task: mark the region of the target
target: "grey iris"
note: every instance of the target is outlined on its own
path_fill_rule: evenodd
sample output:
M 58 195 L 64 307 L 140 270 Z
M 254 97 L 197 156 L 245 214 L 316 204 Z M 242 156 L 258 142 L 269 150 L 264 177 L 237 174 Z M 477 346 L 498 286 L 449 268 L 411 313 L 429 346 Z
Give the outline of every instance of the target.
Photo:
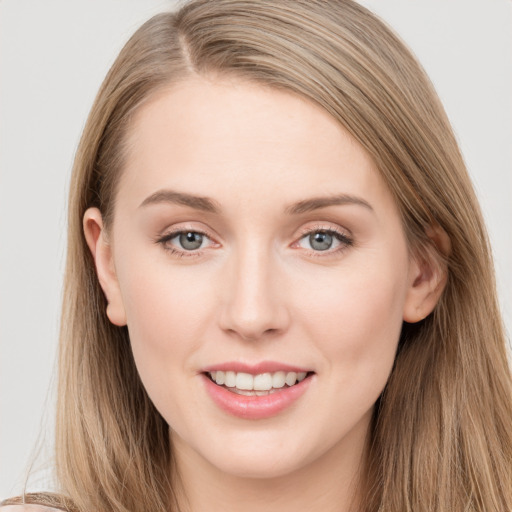
M 190 232 L 180 234 L 179 239 L 180 244 L 184 249 L 189 250 L 194 250 L 199 248 L 202 244 L 203 239 L 203 235 L 199 233 Z
M 321 232 L 316 232 L 309 235 L 309 239 L 310 245 L 314 250 L 322 251 L 327 250 L 332 247 L 333 240 L 333 236 L 327 232 L 319 231 Z

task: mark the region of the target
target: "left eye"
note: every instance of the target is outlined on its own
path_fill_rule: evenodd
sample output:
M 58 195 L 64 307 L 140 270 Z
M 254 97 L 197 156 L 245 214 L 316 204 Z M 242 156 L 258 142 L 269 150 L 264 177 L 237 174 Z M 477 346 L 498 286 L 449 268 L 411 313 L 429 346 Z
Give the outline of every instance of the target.
M 298 243 L 301 247 L 317 251 L 326 251 L 330 249 L 336 248 L 342 244 L 346 245 L 350 243 L 346 237 L 333 231 L 325 230 L 317 230 L 306 235 L 301 238 Z
M 175 245 L 182 249 L 186 251 L 191 251 L 199 249 L 203 246 L 203 243 L 208 239 L 202 234 L 197 232 L 189 231 L 174 234 L 173 236 L 167 239 L 168 243 Z

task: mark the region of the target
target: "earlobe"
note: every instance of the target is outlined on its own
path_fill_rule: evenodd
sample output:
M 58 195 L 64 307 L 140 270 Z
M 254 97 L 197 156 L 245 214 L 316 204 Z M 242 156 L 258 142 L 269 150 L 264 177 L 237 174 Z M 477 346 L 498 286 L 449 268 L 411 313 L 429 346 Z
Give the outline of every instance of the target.
M 433 311 L 439 300 L 446 285 L 448 277 L 448 270 L 447 259 L 450 253 L 451 247 L 449 238 L 445 231 L 439 226 L 429 228 L 426 232 L 432 244 L 416 252 L 411 257 L 409 272 L 409 286 L 404 306 L 403 318 L 405 322 L 414 323 L 421 321 Z
M 109 242 L 103 223 L 102 215 L 98 208 L 89 208 L 85 213 L 83 219 L 83 226 L 85 238 L 94 260 L 97 274 L 100 285 L 107 299 L 108 304 L 106 312 L 109 319 L 114 325 L 121 326 L 126 325 L 126 314 L 114 265 L 112 248 Z

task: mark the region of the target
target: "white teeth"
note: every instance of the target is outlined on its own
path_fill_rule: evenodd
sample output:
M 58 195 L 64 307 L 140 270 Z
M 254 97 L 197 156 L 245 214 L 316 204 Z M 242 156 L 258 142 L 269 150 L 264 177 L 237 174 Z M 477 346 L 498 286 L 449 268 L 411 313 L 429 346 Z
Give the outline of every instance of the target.
M 224 383 L 226 387 L 236 387 L 236 373 L 232 371 L 227 371 L 225 374 L 225 383 Z
M 285 377 L 285 382 L 288 386 L 292 386 L 296 383 L 297 379 L 297 373 L 293 372 L 288 372 Z
M 236 374 L 236 383 L 235 387 L 240 390 L 253 390 L 253 383 L 254 379 L 253 376 L 247 373 L 240 372 Z
M 280 388 L 284 387 L 285 383 L 286 376 L 285 372 L 281 371 L 277 371 L 279 372 L 274 373 L 272 377 L 272 387 L 276 388 Z
M 259 391 L 269 391 L 272 387 L 272 375 L 269 373 L 259 374 L 254 376 L 253 389 Z
M 254 375 L 242 372 L 226 371 L 218 371 L 208 372 L 214 382 L 219 385 L 224 385 L 229 388 L 233 388 L 237 391 L 244 391 L 239 394 L 255 394 L 259 396 L 267 394 L 273 390 L 283 388 L 285 385 L 290 387 L 303 380 L 307 377 L 307 372 L 290 372 L 278 371 L 274 373 L 265 373 Z M 253 391 L 256 393 L 245 393 Z

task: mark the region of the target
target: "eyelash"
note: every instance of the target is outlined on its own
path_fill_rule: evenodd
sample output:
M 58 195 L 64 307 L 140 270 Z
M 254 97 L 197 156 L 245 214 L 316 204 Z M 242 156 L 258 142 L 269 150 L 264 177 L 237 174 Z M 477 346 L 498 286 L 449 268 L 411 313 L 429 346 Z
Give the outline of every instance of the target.
M 308 253 L 314 257 L 326 257 L 341 253 L 349 247 L 353 246 L 354 242 L 352 238 L 342 231 L 332 227 L 327 228 L 320 226 L 315 226 L 312 228 L 307 228 L 301 231 L 300 237 L 291 245 L 296 246 L 300 241 L 314 233 L 323 233 L 331 235 L 340 243 L 339 247 L 333 250 L 329 249 L 322 251 L 309 250 Z M 191 233 L 198 234 L 212 241 L 212 237 L 202 230 L 194 229 L 178 229 L 178 230 L 170 232 L 155 240 L 155 243 L 162 245 L 163 249 L 172 255 L 178 258 L 190 258 L 202 256 L 203 252 L 201 249 L 188 251 L 177 249 L 167 243 L 174 238 L 182 234 Z
M 331 235 L 340 243 L 339 247 L 322 251 L 308 250 L 309 254 L 314 257 L 326 257 L 340 254 L 350 247 L 354 245 L 354 240 L 346 233 L 334 227 L 327 228 L 318 224 L 317 226 L 309 227 L 302 230 L 299 239 L 292 245 L 297 245 L 300 241 L 314 233 L 323 233 Z
M 177 249 L 167 244 L 170 240 L 182 234 L 191 233 L 198 234 L 203 236 L 212 241 L 212 237 L 205 232 L 201 230 L 195 229 L 177 229 L 177 230 L 170 232 L 154 241 L 158 244 L 162 245 L 163 249 L 168 252 L 173 256 L 180 258 L 186 258 L 197 257 L 202 255 L 202 250 L 189 251 Z

